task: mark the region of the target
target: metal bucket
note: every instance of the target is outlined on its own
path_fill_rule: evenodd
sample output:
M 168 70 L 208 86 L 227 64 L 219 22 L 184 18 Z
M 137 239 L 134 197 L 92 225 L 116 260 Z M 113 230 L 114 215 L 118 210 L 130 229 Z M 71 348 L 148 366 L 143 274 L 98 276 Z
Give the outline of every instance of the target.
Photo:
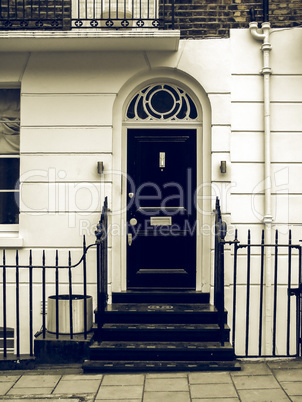
M 72 311 L 73 333 L 76 334 L 84 332 L 84 295 L 72 295 Z M 70 334 L 70 299 L 69 295 L 65 294 L 65 295 L 58 295 L 59 311 L 59 334 Z M 56 304 L 57 296 L 53 295 L 53 296 L 48 297 L 47 328 L 48 332 L 56 333 Z M 93 322 L 92 300 L 92 296 L 86 296 L 87 315 L 86 319 L 87 325 L 87 331 L 91 331 Z

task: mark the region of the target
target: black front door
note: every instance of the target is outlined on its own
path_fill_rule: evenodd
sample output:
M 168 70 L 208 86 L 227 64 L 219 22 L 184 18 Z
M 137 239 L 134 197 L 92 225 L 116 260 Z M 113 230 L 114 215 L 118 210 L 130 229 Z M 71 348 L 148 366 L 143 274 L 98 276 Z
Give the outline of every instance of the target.
M 127 214 L 127 279 L 128 289 L 135 288 L 175 288 L 183 289 L 195 288 L 196 280 L 196 237 L 195 228 L 196 218 L 195 201 L 196 179 L 196 130 L 190 129 L 128 129 L 127 171 L 128 175 L 127 196 L 128 209 Z

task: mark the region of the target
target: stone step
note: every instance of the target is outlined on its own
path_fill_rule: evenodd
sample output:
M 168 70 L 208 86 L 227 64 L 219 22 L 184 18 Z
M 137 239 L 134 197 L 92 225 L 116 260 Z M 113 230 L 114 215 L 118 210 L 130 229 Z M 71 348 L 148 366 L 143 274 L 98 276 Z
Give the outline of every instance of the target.
M 118 341 L 118 340 L 137 341 L 141 340 L 148 341 L 215 341 L 219 341 L 221 336 L 220 329 L 218 324 L 180 324 L 176 323 L 168 324 L 162 323 L 158 324 L 130 323 L 105 323 L 100 331 L 97 331 L 95 339 Z M 229 328 L 226 324 L 224 327 L 224 341 L 229 341 Z
M 160 291 L 129 291 L 118 293 L 113 293 L 112 298 L 113 303 L 192 303 L 209 303 L 210 294 L 208 293 L 192 291 Z
M 235 361 L 172 361 L 132 361 L 94 360 L 88 360 L 84 362 L 83 367 L 84 372 L 103 372 L 107 373 L 114 372 L 147 372 L 174 371 L 178 372 L 189 371 L 240 371 L 241 369 L 240 364 Z
M 218 313 L 215 307 L 207 303 L 195 303 L 191 304 L 171 303 L 172 304 L 164 303 L 113 303 L 112 305 L 108 305 L 103 315 L 101 317 L 96 310 L 96 321 L 101 320 L 98 322 L 138 323 L 136 322 L 145 323 L 218 323 Z M 224 320 L 226 323 L 226 311 L 224 314 Z
M 151 342 L 119 341 L 102 341 L 93 343 L 90 348 L 90 360 L 120 360 L 124 361 L 128 360 L 141 361 L 157 360 L 164 361 L 208 361 L 212 360 L 225 361 L 229 361 L 234 359 L 234 352 L 230 342 L 225 342 L 223 346 L 218 342 Z

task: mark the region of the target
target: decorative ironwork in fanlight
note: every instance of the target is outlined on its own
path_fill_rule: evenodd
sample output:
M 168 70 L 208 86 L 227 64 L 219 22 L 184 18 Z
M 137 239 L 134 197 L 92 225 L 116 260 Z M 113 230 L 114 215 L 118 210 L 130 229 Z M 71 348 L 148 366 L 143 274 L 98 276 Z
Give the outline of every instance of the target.
M 128 107 L 126 118 L 133 121 L 152 121 L 156 120 L 167 121 L 190 121 L 198 120 L 198 115 L 197 108 L 191 97 L 182 89 L 175 85 L 169 84 L 156 84 L 147 86 L 133 97 Z

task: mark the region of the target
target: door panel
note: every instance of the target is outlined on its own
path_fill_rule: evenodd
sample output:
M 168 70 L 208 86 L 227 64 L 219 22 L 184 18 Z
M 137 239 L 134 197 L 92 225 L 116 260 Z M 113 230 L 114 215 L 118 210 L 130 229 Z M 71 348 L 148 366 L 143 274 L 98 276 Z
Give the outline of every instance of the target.
M 128 288 L 195 288 L 196 278 L 196 244 L 195 223 L 196 217 L 194 195 L 196 187 L 196 130 L 136 129 L 128 129 L 128 147 L 127 164 L 128 174 L 127 197 L 128 206 L 127 219 L 128 225 L 127 242 L 127 276 Z

